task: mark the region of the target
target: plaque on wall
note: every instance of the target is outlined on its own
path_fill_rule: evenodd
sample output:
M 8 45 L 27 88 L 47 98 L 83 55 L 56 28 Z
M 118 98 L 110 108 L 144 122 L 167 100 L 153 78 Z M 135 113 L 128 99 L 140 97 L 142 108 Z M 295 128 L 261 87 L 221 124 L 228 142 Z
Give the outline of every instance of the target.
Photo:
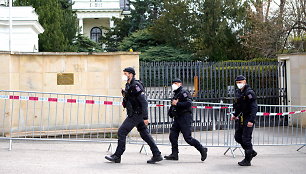
M 74 85 L 74 74 L 72 73 L 58 73 L 57 76 L 57 85 Z

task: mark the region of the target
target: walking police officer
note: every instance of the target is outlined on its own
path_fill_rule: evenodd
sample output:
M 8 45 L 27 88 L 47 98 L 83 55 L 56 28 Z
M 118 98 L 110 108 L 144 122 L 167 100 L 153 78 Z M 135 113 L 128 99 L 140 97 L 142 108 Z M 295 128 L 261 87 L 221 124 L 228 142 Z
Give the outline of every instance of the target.
M 145 96 L 144 92 L 144 88 L 141 82 L 135 79 L 135 72 L 134 68 L 128 67 L 123 70 L 124 74 L 124 78 L 127 82 L 125 88 L 122 92 L 124 98 L 123 105 L 127 110 L 127 114 L 128 116 L 125 120 L 121 126 L 118 131 L 118 145 L 116 150 L 114 154 L 110 156 L 104 156 L 108 160 L 117 163 L 121 163 L 121 157 L 125 150 L 126 146 L 126 137 L 131 130 L 136 126 L 139 133 L 142 139 L 149 145 L 151 150 L 154 156 L 146 162 L 152 164 L 163 160 L 161 153 L 155 143 L 153 139 L 149 133 L 147 126 L 149 122 L 148 121 L 148 103 Z
M 257 155 L 256 151 L 253 150 L 252 141 L 251 143 L 252 138 L 252 134 L 254 126 L 255 120 L 256 115 L 258 108 L 256 100 L 256 96 L 254 92 L 246 82 L 246 78 L 244 76 L 240 75 L 236 77 L 236 84 L 239 89 L 236 90 L 236 96 L 234 104 L 234 108 L 235 112 L 231 118 L 232 120 L 236 120 L 236 124 L 235 139 L 242 147 L 245 151 L 245 157 L 242 161 L 237 163 L 241 166 L 250 166 L 252 158 L 256 156 Z
M 190 94 L 187 90 L 183 89 L 182 82 L 180 79 L 174 79 L 172 82 L 172 89 L 174 92 L 174 97 L 173 97 L 171 102 L 171 106 L 168 112 L 168 115 L 173 118 L 174 118 L 174 121 L 170 130 L 170 134 L 169 138 L 172 146 L 172 153 L 169 155 L 163 157 L 167 160 L 177 160 L 179 159 L 178 154 L 179 153 L 178 146 L 178 140 L 179 134 L 181 131 L 185 140 L 189 145 L 193 146 L 200 152 L 201 156 L 201 160 L 204 161 L 207 157 L 207 148 L 203 147 L 198 140 L 194 139 L 191 135 L 192 113 L 192 99 Z

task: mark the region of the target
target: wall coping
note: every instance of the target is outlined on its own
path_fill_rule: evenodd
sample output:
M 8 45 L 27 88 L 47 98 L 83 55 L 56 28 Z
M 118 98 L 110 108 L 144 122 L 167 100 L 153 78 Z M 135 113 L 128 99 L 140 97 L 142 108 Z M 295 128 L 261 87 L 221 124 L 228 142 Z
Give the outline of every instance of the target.
M 74 55 L 83 56 L 89 55 L 100 56 L 104 56 L 121 55 L 138 55 L 141 53 L 139 52 L 91 52 L 93 53 L 89 52 L 14 52 L 10 53 L 9 51 L 0 51 L 0 55 L 6 54 L 15 55 L 25 55 L 42 56 L 59 56 L 57 55 L 64 56 L 76 56 Z
M 278 58 L 280 56 L 284 56 L 297 55 L 306 55 L 306 52 L 300 52 L 296 53 L 292 53 L 282 54 L 277 54 Z

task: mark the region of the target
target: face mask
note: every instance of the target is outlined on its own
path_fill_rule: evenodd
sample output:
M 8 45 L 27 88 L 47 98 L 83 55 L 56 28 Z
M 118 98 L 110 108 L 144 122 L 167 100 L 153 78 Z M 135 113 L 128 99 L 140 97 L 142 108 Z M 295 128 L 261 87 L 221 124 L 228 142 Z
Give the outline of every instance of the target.
M 178 85 L 174 84 L 172 84 L 172 90 L 174 91 L 178 89 L 180 87 Z
M 123 75 L 122 78 L 123 81 L 127 81 L 128 79 L 129 78 L 125 75 Z
M 242 83 L 243 84 L 240 83 L 236 85 L 238 86 L 237 87 L 240 89 L 241 89 L 246 85 Z

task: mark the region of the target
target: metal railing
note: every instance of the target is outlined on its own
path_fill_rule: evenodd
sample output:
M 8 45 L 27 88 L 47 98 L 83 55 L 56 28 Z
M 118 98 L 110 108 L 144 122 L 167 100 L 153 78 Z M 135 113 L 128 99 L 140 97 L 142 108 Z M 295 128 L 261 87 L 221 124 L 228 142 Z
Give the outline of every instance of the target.
M 117 143 L 117 131 L 126 116 L 122 106 L 122 97 L 52 93 L 21 91 L 4 91 L 3 89 L 0 93 L 0 139 L 5 140 L 10 140 L 10 148 L 11 150 L 13 140 L 37 140 L 70 141 L 84 141 L 110 143 Z M 303 148 L 306 144 L 306 106 L 259 105 L 253 137 L 253 144 L 256 146 L 270 146 L 299 145 Z M 241 147 L 234 141 L 235 125 L 235 121 L 230 121 L 230 115 L 233 111 L 232 104 L 200 102 L 193 102 L 193 120 L 192 127 L 193 131 L 192 135 L 201 142 L 204 146 L 211 147 L 226 147 L 233 153 L 236 148 Z M 148 127 L 157 144 L 160 145 L 170 145 L 168 137 L 173 120 L 167 116 L 167 112 L 170 106 L 170 100 L 149 99 L 149 115 L 150 123 Z M 132 131 L 129 135 L 128 142 L 132 144 L 145 144 L 136 131 Z M 182 136 L 179 139 L 179 145 L 187 145 Z
M 255 120 L 256 122 L 252 141 L 254 146 L 287 146 L 292 145 L 304 147 L 306 144 L 306 106 L 267 105 L 259 105 L 257 115 Z M 231 150 L 233 156 L 235 156 L 234 151 L 241 146 L 235 142 L 234 138 L 236 123 L 230 120 L 233 109 L 231 104 L 202 102 L 193 102 L 193 121 L 192 125 L 193 131 L 192 135 L 205 146 L 210 147 L 227 147 L 228 149 L 226 153 Z M 170 106 L 170 100 L 165 100 L 151 99 L 149 106 L 149 114 L 150 122 L 149 129 L 157 144 L 162 145 L 170 145 L 169 134 L 172 123 L 173 120 L 167 116 L 167 112 Z M 130 138 L 129 143 L 142 143 L 142 139 L 136 136 Z M 181 135 L 179 139 L 180 145 L 188 145 Z
M 117 130 L 123 114 L 121 105 L 122 97 L 117 97 L 90 95 L 65 94 L 57 93 L 30 92 L 24 91 L 0 91 L 0 107 L 1 111 L 0 118 L 0 139 L 7 139 L 11 140 L 16 139 L 43 140 L 77 141 L 115 142 L 117 137 Z

